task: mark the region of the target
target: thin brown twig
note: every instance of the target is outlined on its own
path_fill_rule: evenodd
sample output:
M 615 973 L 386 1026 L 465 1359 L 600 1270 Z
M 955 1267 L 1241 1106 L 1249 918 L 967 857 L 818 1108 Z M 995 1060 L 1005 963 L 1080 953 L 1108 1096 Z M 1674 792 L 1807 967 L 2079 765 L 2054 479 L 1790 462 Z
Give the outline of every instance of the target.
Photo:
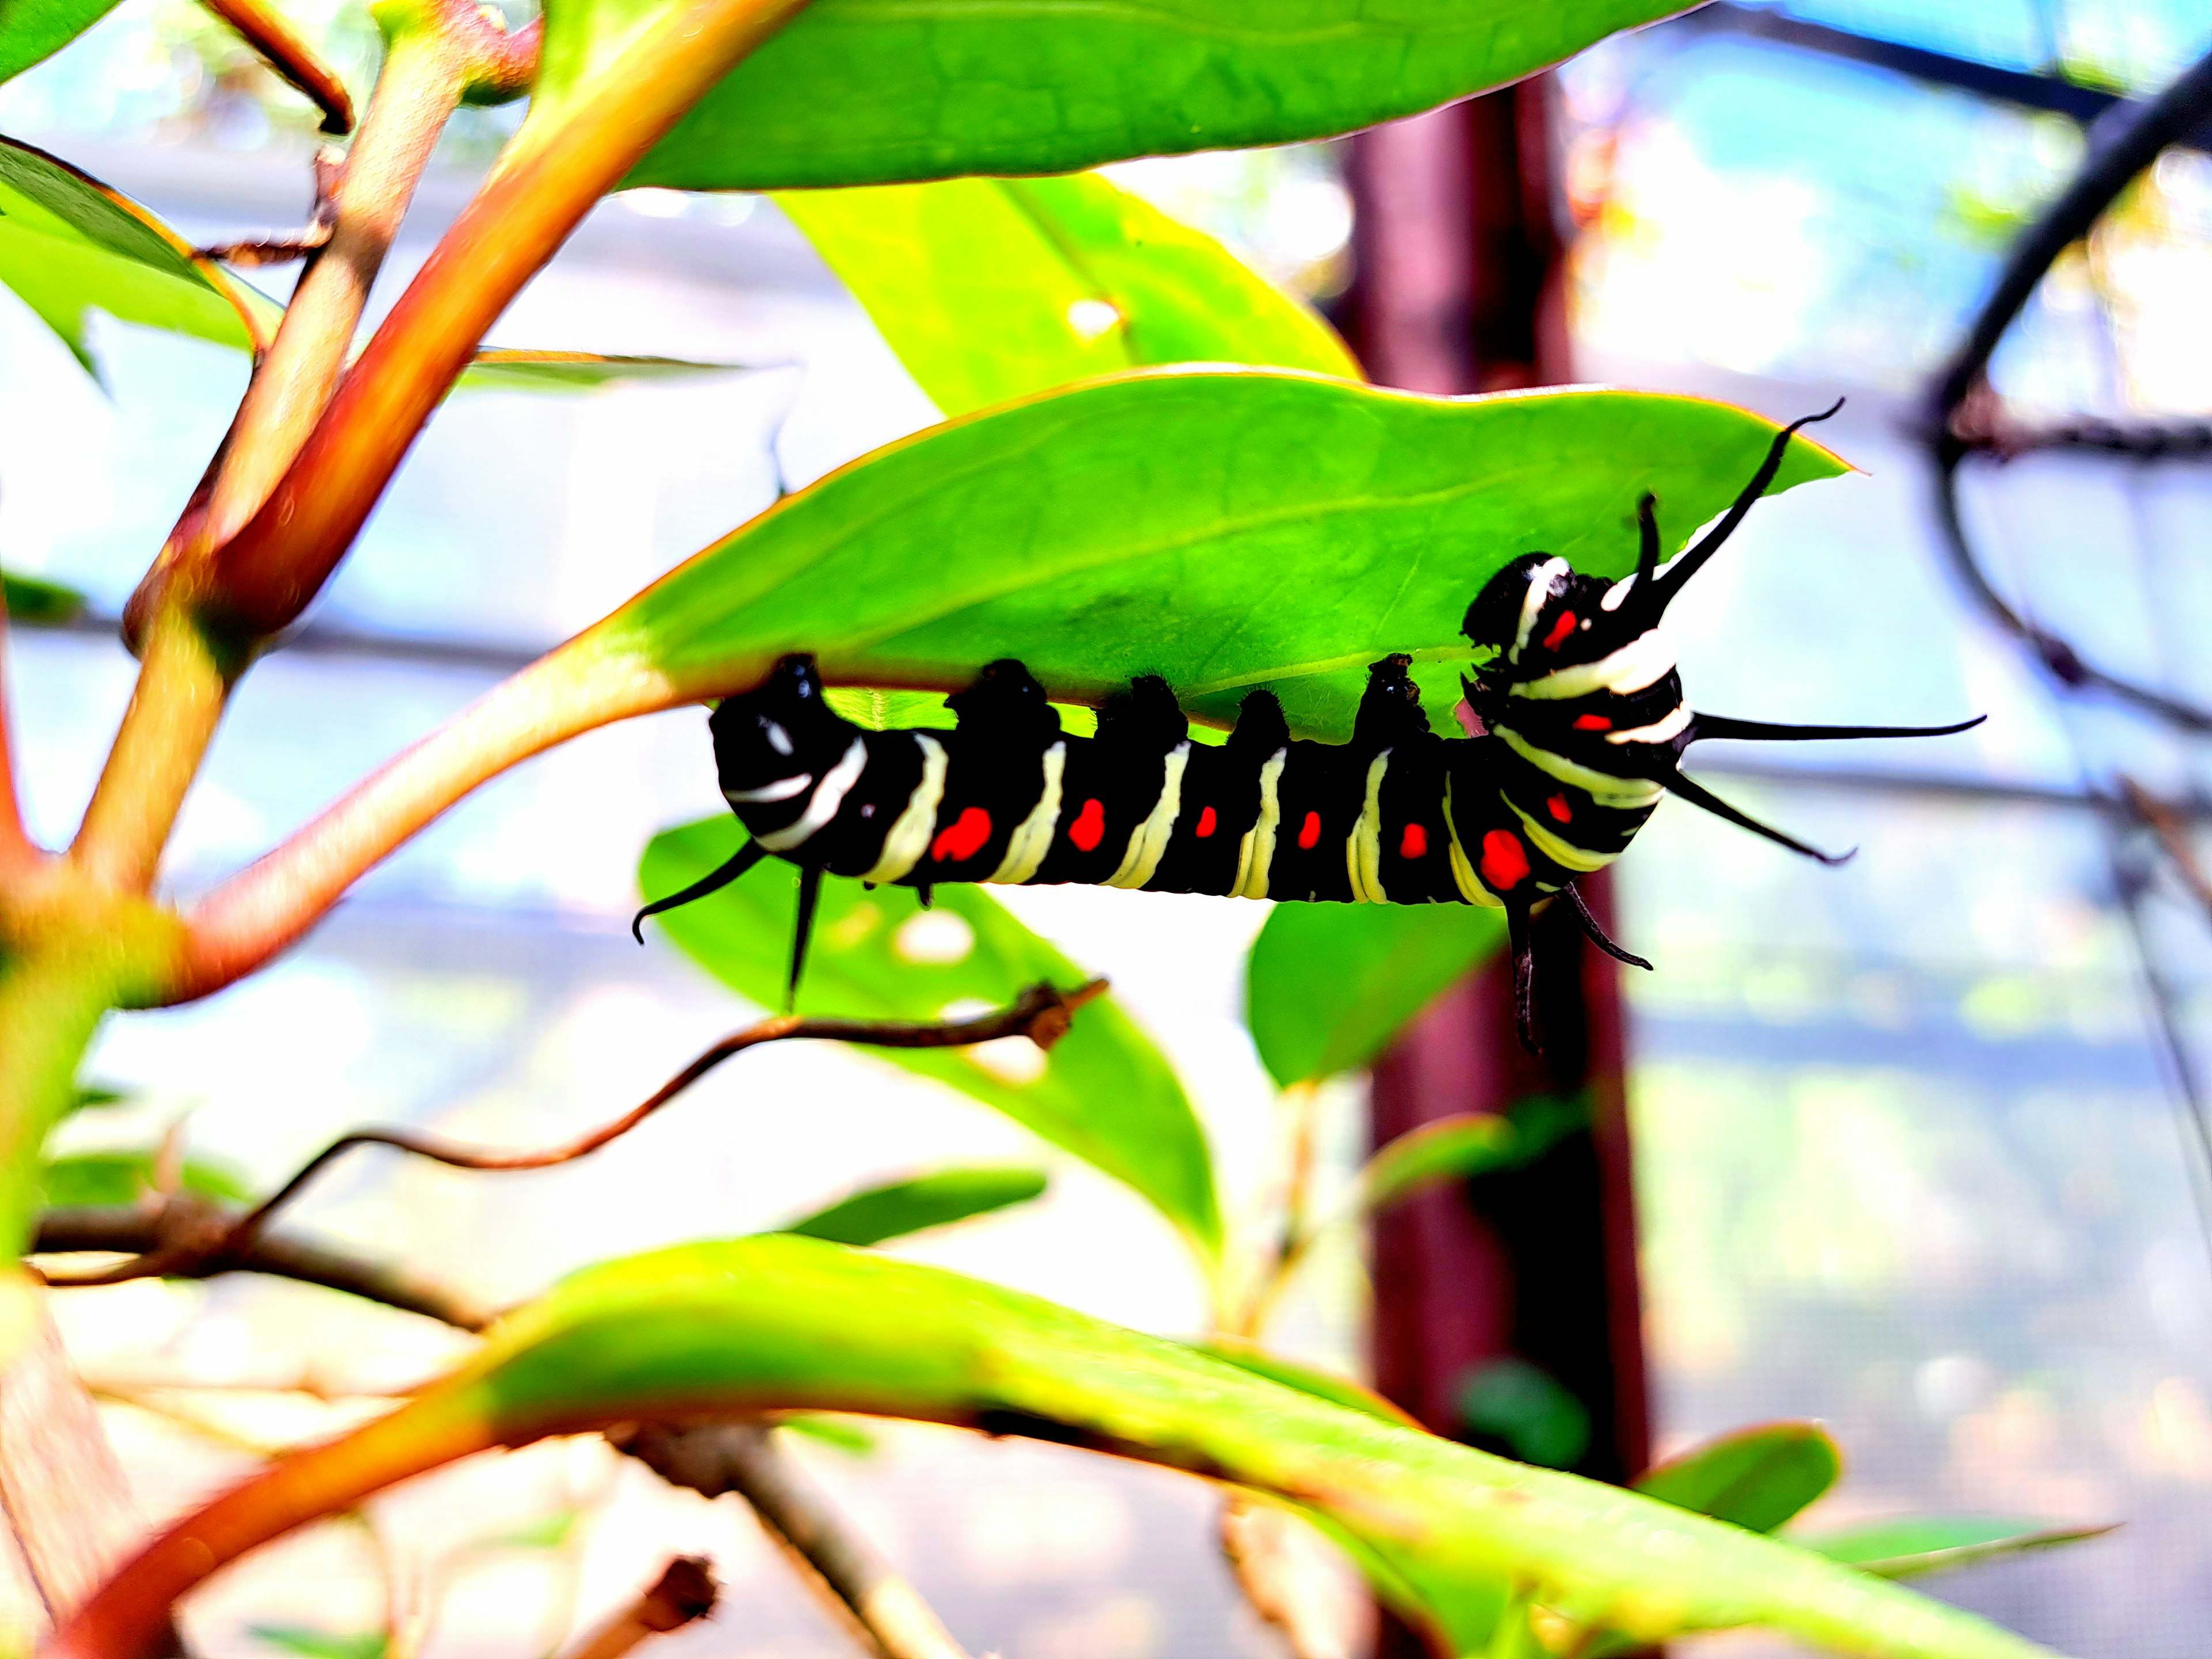
M 672 1559 L 655 1583 L 564 1654 L 562 1659 L 619 1659 L 646 1641 L 711 1615 L 718 1600 L 719 1587 L 708 1561 L 702 1557 L 682 1556 Z
M 338 216 L 337 188 L 343 173 L 344 155 L 333 146 L 325 146 L 313 157 L 315 198 L 307 224 L 300 231 L 288 235 L 245 239 L 194 248 L 194 258 L 220 262 L 245 269 L 294 262 L 330 243 Z
M 2212 917 L 2212 878 L 2205 871 L 2190 836 L 2188 822 L 2179 811 L 2152 794 L 2132 778 L 2124 776 L 2119 781 L 2123 798 L 2132 811 L 2153 832 L 2183 883 L 2209 915 Z
M 543 1169 L 580 1158 L 626 1133 L 733 1055 L 764 1043 L 793 1039 L 825 1040 L 893 1048 L 921 1049 L 970 1046 L 1015 1036 L 1027 1036 L 1041 1048 L 1048 1048 L 1066 1033 L 1075 1011 L 1105 991 L 1108 981 L 1099 978 L 1064 993 L 1044 982 L 1030 987 L 1004 1008 L 968 1020 L 921 1023 L 778 1016 L 761 1022 L 711 1045 L 633 1109 L 611 1122 L 554 1146 L 518 1152 L 471 1147 L 403 1128 L 356 1130 L 336 1139 L 307 1161 L 270 1197 L 211 1237 L 185 1224 L 174 1227 L 169 1242 L 112 1267 L 80 1275 L 48 1275 L 49 1284 L 67 1287 L 106 1285 L 153 1276 L 200 1276 L 215 1264 L 240 1261 L 272 1216 L 335 1159 L 358 1146 L 383 1145 L 453 1167 L 484 1171 Z
M 672 1483 L 711 1497 L 736 1492 L 752 1507 L 773 1540 L 782 1547 L 835 1613 L 885 1659 L 967 1659 L 967 1655 L 915 1587 L 836 1513 L 793 1459 L 775 1444 L 769 1425 L 753 1419 L 685 1425 L 647 1424 L 608 1431 L 609 1441 Z
M 159 1270 L 167 1276 L 198 1279 L 234 1272 L 255 1273 L 322 1286 L 428 1317 L 465 1330 L 481 1330 L 491 1322 L 495 1312 L 457 1291 L 420 1277 L 404 1267 L 368 1262 L 327 1246 L 280 1236 L 258 1237 L 240 1250 L 220 1254 L 218 1248 L 240 1218 L 240 1212 L 191 1193 L 179 1193 L 155 1207 L 94 1207 L 47 1210 L 40 1218 L 31 1249 L 39 1255 L 124 1250 L 143 1261 L 159 1259 L 171 1264 Z M 57 1288 L 70 1288 L 83 1279 L 57 1273 L 48 1278 Z

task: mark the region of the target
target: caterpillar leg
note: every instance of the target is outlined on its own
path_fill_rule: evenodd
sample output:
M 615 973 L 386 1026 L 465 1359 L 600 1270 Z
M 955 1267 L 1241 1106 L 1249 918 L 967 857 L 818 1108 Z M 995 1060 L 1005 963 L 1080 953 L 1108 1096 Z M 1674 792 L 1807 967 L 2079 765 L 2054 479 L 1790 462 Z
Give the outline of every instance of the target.
M 1530 922 L 1532 905 L 1525 897 L 1509 896 L 1504 901 L 1512 961 L 1513 996 L 1516 1032 L 1522 1047 L 1534 1055 L 1543 1052 L 1535 1022 L 1534 1009 L 1534 962 Z
M 1653 965 L 1650 961 L 1624 949 L 1605 933 L 1576 886 L 1570 882 L 1559 890 L 1559 896 L 1565 902 L 1586 937 L 1604 953 L 1619 962 L 1651 971 Z
M 799 883 L 792 957 L 787 985 L 786 1012 L 793 1011 L 805 963 L 824 872 L 818 866 L 799 866 Z
M 645 918 L 678 908 L 712 894 L 742 876 L 764 856 L 767 850 L 757 839 L 750 841 L 715 871 L 675 893 L 646 904 L 637 912 L 631 923 L 634 938 L 642 945 L 641 923 Z

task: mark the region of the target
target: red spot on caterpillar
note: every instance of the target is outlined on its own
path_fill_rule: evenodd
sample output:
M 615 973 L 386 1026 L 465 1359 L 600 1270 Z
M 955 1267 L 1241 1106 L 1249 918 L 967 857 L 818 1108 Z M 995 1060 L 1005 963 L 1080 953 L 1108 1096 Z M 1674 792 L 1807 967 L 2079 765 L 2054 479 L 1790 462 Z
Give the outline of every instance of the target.
M 931 857 L 935 861 L 965 860 L 976 855 L 990 837 L 992 827 L 989 814 L 981 807 L 970 806 L 963 810 L 956 822 L 939 833 L 931 846 Z
M 1529 875 L 1530 867 L 1526 852 L 1518 838 L 1504 830 L 1492 830 L 1484 836 L 1479 872 L 1485 882 L 1495 891 L 1508 891 Z
M 1078 849 L 1087 853 L 1095 850 L 1103 838 L 1104 831 L 1104 815 L 1102 803 L 1096 798 L 1086 799 L 1067 832 L 1068 839 Z
M 1425 855 L 1428 849 L 1428 841 L 1425 827 L 1418 823 L 1409 823 L 1404 828 L 1400 850 L 1400 857 L 1409 860 L 1418 859 Z
M 1574 729 L 1581 731 L 1601 732 L 1612 729 L 1612 722 L 1608 717 L 1601 714 L 1585 714 L 1576 718 L 1573 723 Z
M 1203 809 L 1195 826 L 1194 834 L 1198 838 L 1207 838 L 1213 835 L 1217 827 L 1217 816 L 1215 808 L 1209 805 Z
M 1321 831 L 1321 821 L 1317 811 L 1310 811 L 1304 817 L 1297 836 L 1297 845 L 1301 849 L 1310 850 L 1317 844 Z
M 1571 611 L 1562 612 L 1541 642 L 1547 650 L 1556 650 L 1561 643 L 1574 629 L 1577 622 L 1577 617 Z
M 1571 811 L 1566 797 L 1562 793 L 1556 793 L 1547 799 L 1546 805 L 1549 814 L 1558 822 L 1564 824 L 1571 820 Z

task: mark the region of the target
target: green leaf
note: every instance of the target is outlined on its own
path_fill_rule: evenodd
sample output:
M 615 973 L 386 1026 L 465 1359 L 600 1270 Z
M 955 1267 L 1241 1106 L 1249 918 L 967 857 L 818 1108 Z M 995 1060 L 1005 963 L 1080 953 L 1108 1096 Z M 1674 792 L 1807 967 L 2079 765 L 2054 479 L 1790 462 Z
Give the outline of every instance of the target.
M 583 1517 L 584 1510 L 574 1507 L 557 1510 L 526 1522 L 482 1534 L 460 1546 L 457 1554 L 472 1557 L 514 1552 L 533 1553 L 560 1549 L 570 1541 Z
M 1460 1179 L 1519 1161 L 1522 1141 L 1511 1120 L 1496 1114 L 1457 1114 L 1426 1123 L 1393 1139 L 1370 1159 L 1360 1176 L 1358 1200 L 1363 1212 L 1374 1214 L 1435 1183 Z
M 829 1413 L 793 1413 L 777 1419 L 777 1426 L 856 1458 L 864 1458 L 873 1455 L 880 1444 L 876 1436 L 851 1418 Z
M 1468 648 L 1458 630 L 1468 605 L 1489 576 L 1519 553 L 1547 549 L 1601 575 L 1633 570 L 1638 494 L 1656 492 L 1663 530 L 1676 545 L 1729 501 L 1755 469 L 1776 428 L 1748 412 L 1686 397 L 1570 390 L 1469 399 L 1432 399 L 1322 378 L 1251 370 L 1150 370 L 1086 385 L 948 423 L 882 449 L 783 501 L 684 564 L 566 647 L 540 673 L 677 699 L 720 696 L 756 684 L 783 652 L 812 650 L 831 683 L 958 689 L 990 659 L 1019 656 L 1061 698 L 1091 702 L 1141 672 L 1162 673 L 1193 712 L 1224 725 L 1254 686 L 1274 688 L 1295 730 L 1333 739 L 1347 736 L 1368 664 L 1390 651 L 1413 652 L 1434 721 L 1449 722 Z M 1800 438 L 1785 459 L 1778 489 L 1843 470 L 1832 455 Z M 1481 927 L 1449 906 L 1443 926 Z
M 281 1460 L 155 1542 L 94 1595 L 78 1618 L 121 1652 L 158 1637 L 168 1600 L 256 1542 L 473 1451 L 617 1422 L 680 1415 L 835 1409 L 945 1423 L 1098 1449 L 1191 1471 L 1310 1506 L 1440 1582 L 1507 1582 L 1571 1628 L 1611 1627 L 1646 1643 L 1697 1630 L 1754 1625 L 1875 1659 L 2026 1659 L 2044 1650 L 1983 1620 L 1789 1545 L 1607 1486 L 1510 1462 L 1290 1389 L 1171 1341 L 1116 1328 L 1036 1298 L 879 1255 L 780 1235 L 668 1249 L 584 1271 L 494 1328 L 471 1362 L 368 1426 Z
M 657 356 L 613 356 L 586 353 L 516 349 L 491 349 L 477 352 L 456 383 L 456 390 L 552 392 L 586 391 L 614 384 L 690 378 L 701 375 L 747 372 L 751 365 L 701 362 Z
M 1474 1369 L 1459 1385 L 1456 1404 L 1464 1430 L 1502 1443 L 1522 1462 L 1552 1468 L 1568 1468 L 1580 1460 L 1589 1442 L 1590 1425 L 1588 1411 L 1576 1396 L 1541 1369 L 1524 1360 L 1510 1357 L 1491 1360 Z
M 1212 238 L 1180 223 L 1095 173 L 1032 179 L 968 178 L 929 184 L 784 193 L 776 199 L 864 307 L 904 364 L 944 413 L 951 416 L 1080 380 L 1132 368 L 1188 362 L 1231 362 L 1297 368 L 1358 379 L 1358 367 L 1328 325 L 1244 265 Z
M 1839 1532 L 1791 1537 L 1790 1541 L 1883 1578 L 1905 1578 L 1966 1568 L 1993 1560 L 2100 1537 L 2117 1529 L 2112 1526 L 2057 1528 L 2039 1527 L 2034 1522 L 1998 1518 L 1926 1516 L 1879 1522 Z
M 106 15 L 118 0 L 0 0 L 0 83 L 55 53 Z
M 1020 1037 L 970 1050 L 864 1049 L 872 1056 L 947 1083 L 1133 1188 L 1182 1231 L 1209 1261 L 1218 1256 L 1222 1230 L 1206 1140 L 1174 1071 L 1147 1037 L 1109 997 L 1089 1003 L 1048 1054 Z M 922 1021 L 941 1018 L 948 1007 L 999 1006 L 1041 980 L 1070 989 L 1086 976 L 975 885 L 940 887 L 927 915 L 910 888 L 863 889 L 857 881 L 832 877 L 824 884 L 799 1006 L 810 1014 Z M 795 912 L 795 872 L 772 860 L 715 896 L 658 919 L 677 945 L 727 986 L 764 1007 L 782 1005 Z M 641 865 L 640 886 L 648 896 L 676 891 L 727 860 L 742 837 L 735 821 L 725 816 L 665 832 L 649 843 Z
M 48 1160 L 40 1172 L 45 1205 L 52 1208 L 128 1206 L 137 1203 L 152 1192 L 156 1153 L 149 1150 L 74 1154 Z M 221 1163 L 187 1158 L 180 1173 L 183 1189 L 235 1204 L 252 1201 L 253 1191 L 240 1174 Z
M 1085 0 L 820 0 L 718 84 L 635 169 L 629 182 L 699 189 L 754 189 L 901 182 L 965 174 L 1062 173 L 1126 157 L 1277 143 L 1344 133 L 1521 78 L 1609 34 L 1682 9 L 1670 0 L 1162 0 L 1143 6 L 1103 6 Z
M 1762 1533 L 1772 1532 L 1828 1491 L 1841 1474 L 1841 1452 L 1824 1429 L 1815 1423 L 1782 1421 L 1739 1430 L 1705 1443 L 1650 1468 L 1634 1482 L 1636 1489 L 1648 1496 Z
M 280 1624 L 256 1624 L 249 1626 L 250 1633 L 261 1643 L 302 1659 L 384 1659 L 388 1645 L 388 1633 L 381 1630 L 343 1633 L 330 1632 L 307 1626 Z
M 60 584 L 12 573 L 0 573 L 0 597 L 3 597 L 8 619 L 19 624 L 55 626 L 71 621 L 82 612 L 88 602 L 84 594 Z
M 1372 1417 L 1412 1427 L 1419 1427 L 1413 1419 L 1392 1402 L 1359 1383 L 1242 1341 L 1218 1339 L 1192 1345 L 1196 1351 L 1273 1382 Z
M 1504 945 L 1506 931 L 1503 911 L 1479 907 L 1297 904 L 1276 906 L 1254 943 L 1247 965 L 1247 1019 L 1262 1062 L 1280 1087 L 1310 1081 L 1369 1065 L 1437 998 Z
M 776 1231 L 854 1246 L 865 1246 L 949 1224 L 1034 1200 L 1045 1192 L 1048 1178 L 1042 1170 L 1015 1166 L 951 1169 L 866 1188 Z
M 168 330 L 241 349 L 252 345 L 247 315 L 274 316 L 274 303 L 191 259 L 189 245 L 134 204 L 52 156 L 14 141 L 0 140 L 0 284 L 14 290 L 64 341 L 89 373 L 94 369 L 85 339 L 87 313 L 94 308 L 127 323 Z

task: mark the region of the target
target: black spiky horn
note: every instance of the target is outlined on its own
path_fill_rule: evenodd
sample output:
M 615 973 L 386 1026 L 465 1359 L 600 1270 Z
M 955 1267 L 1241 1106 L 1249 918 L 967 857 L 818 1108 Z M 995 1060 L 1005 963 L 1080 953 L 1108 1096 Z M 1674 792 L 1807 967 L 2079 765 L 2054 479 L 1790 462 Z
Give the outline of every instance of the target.
M 1663 579 L 1655 575 L 1648 584 L 1639 581 L 1636 592 L 1640 611 L 1648 620 L 1655 623 L 1674 596 L 1733 533 L 1776 477 L 1792 437 L 1803 427 L 1832 418 L 1844 404 L 1840 396 L 1827 410 L 1791 422 L 1777 434 L 1757 471 L 1712 530 L 1672 563 Z
M 1838 855 L 1822 852 L 1748 816 L 1678 771 L 1662 780 L 1667 790 L 1715 815 L 1786 848 L 1828 866 L 1841 865 L 1856 855 L 1856 848 Z
M 641 923 L 646 918 L 673 909 L 713 894 L 745 873 L 767 854 L 758 841 L 750 841 L 719 868 L 677 892 L 647 904 L 635 914 L 632 924 L 633 937 L 642 945 Z
M 1791 725 L 1741 720 L 1701 713 L 1693 714 L 1692 722 L 1677 743 L 1679 750 L 1696 742 L 1711 738 L 1765 741 L 1801 741 L 1932 737 L 1956 734 L 1973 728 L 1987 720 L 1986 714 L 1938 726 L 1900 726 Z

